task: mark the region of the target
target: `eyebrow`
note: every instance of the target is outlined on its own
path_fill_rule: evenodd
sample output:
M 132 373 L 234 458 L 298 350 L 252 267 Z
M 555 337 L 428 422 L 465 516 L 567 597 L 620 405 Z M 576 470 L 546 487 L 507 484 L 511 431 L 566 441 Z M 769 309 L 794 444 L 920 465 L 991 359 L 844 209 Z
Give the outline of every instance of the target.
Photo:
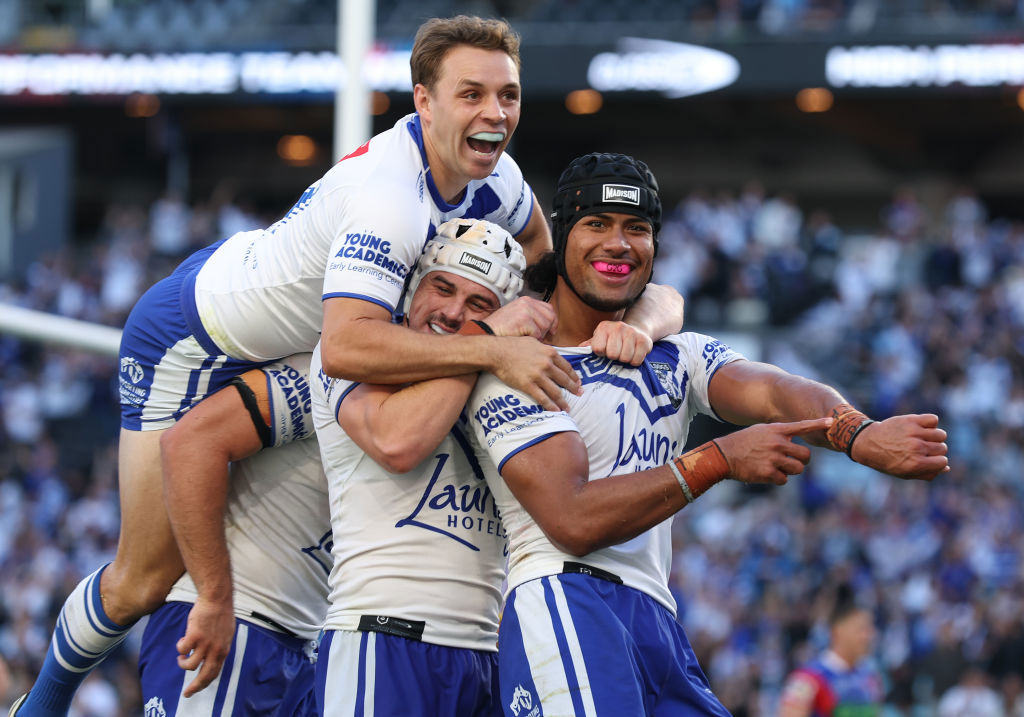
M 612 220 L 613 215 L 618 214 L 628 217 L 627 223 L 632 222 L 637 222 L 642 223 L 648 226 L 653 227 L 652 223 L 647 219 L 630 214 L 628 214 L 617 212 L 598 212 L 587 216 L 592 217 L 596 217 L 608 221 Z
M 467 300 L 478 299 L 490 305 L 495 306 L 498 302 L 493 298 L 485 294 L 477 292 L 471 292 Z M 439 272 L 432 272 L 434 281 L 440 283 L 453 290 L 455 289 L 455 284 L 446 278 Z
M 486 83 L 478 80 L 467 78 L 462 78 L 457 82 L 456 89 L 461 89 L 469 87 L 476 88 L 486 88 Z M 500 88 L 501 90 L 514 89 L 521 92 L 521 84 L 517 82 L 510 82 L 512 83 L 507 83 Z

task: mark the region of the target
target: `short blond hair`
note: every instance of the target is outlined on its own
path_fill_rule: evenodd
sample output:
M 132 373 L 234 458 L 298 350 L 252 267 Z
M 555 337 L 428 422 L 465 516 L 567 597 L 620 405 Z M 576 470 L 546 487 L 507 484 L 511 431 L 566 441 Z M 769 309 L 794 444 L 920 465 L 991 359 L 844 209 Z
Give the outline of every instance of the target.
M 416 34 L 410 60 L 411 73 L 413 85 L 421 84 L 430 90 L 438 78 L 442 61 L 449 50 L 461 44 L 486 50 L 500 50 L 511 58 L 518 72 L 520 68 L 520 37 L 505 20 L 497 19 L 488 19 L 472 16 L 460 15 L 452 18 L 433 18 L 422 24 Z

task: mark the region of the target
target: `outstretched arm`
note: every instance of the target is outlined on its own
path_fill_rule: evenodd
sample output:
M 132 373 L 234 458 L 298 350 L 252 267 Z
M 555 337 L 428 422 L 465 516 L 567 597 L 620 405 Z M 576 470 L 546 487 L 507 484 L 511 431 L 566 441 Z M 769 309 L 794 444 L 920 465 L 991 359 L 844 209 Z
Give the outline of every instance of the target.
M 710 403 L 723 420 L 742 425 L 763 421 L 793 421 L 829 416 L 836 418 L 835 428 L 828 434 L 824 431 L 807 434 L 806 439 L 813 444 L 847 452 L 856 461 L 875 469 L 900 478 L 929 480 L 948 470 L 946 432 L 938 427 L 938 417 L 931 414 L 908 414 L 861 426 L 868 417 L 857 411 L 832 387 L 785 371 L 772 365 L 750 361 L 737 361 L 721 367 L 711 380 L 708 392 Z
M 179 666 L 187 671 L 202 667 L 193 681 L 187 685 L 183 693 L 186 698 L 200 691 L 216 678 L 229 651 L 235 630 L 231 571 L 224 527 L 224 515 L 229 485 L 229 463 L 254 454 L 263 447 L 259 432 L 236 387 L 228 386 L 203 400 L 162 436 L 161 446 L 167 510 L 186 569 L 196 585 L 198 596 L 189 614 L 186 633 L 177 644 Z M 269 405 L 266 400 L 265 375 L 261 370 L 252 370 L 241 377 L 263 400 L 261 407 L 265 424 L 269 421 Z

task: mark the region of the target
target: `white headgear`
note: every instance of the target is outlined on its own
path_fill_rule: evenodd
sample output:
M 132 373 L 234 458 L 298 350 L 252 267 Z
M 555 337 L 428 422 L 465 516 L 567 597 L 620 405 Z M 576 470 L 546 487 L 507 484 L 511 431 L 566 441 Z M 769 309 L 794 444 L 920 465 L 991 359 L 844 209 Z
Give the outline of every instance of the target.
M 523 286 L 522 274 L 525 267 L 525 257 L 519 243 L 501 226 L 482 220 L 458 218 L 449 220 L 438 227 L 436 235 L 426 243 L 423 253 L 413 270 L 406 292 L 403 312 L 408 314 L 412 299 L 422 278 L 430 271 L 443 271 L 452 273 L 484 286 L 496 295 L 501 307 L 517 297 Z

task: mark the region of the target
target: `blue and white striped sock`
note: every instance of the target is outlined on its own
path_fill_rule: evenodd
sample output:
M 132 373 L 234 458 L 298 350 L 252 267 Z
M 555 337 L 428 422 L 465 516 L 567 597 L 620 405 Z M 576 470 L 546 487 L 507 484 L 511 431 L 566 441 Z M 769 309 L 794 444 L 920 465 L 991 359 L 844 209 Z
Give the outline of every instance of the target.
M 26 700 L 17 712 L 18 717 L 48 717 L 67 714 L 76 690 L 83 680 L 113 650 L 124 640 L 132 626 L 116 625 L 104 612 L 100 592 L 100 578 L 105 566 L 81 581 L 68 597 L 60 613 L 48 651 L 39 675 Z

